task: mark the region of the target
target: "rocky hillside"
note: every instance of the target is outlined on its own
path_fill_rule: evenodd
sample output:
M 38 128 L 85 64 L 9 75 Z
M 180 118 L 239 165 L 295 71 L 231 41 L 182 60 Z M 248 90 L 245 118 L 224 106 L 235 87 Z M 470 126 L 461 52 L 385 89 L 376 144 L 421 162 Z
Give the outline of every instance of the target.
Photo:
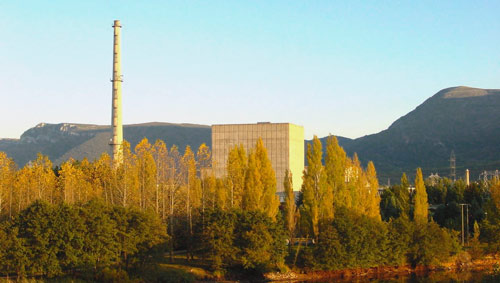
M 0 150 L 5 152 L 16 161 L 19 166 L 22 166 L 30 160 L 35 159 L 38 152 L 48 155 L 55 164 L 59 164 L 64 161 L 70 158 L 79 159 L 86 157 L 92 160 L 99 157 L 104 152 L 109 152 L 110 148 L 109 143 L 111 135 L 109 126 L 74 124 L 65 123 L 61 124 L 48 124 L 42 123 L 30 129 L 23 133 L 20 139 L 6 139 L 0 140 Z M 182 153 L 187 144 L 197 149 L 201 143 L 207 143 L 210 147 L 211 139 L 211 131 L 209 126 L 188 124 L 152 123 L 144 124 L 124 125 L 124 139 L 130 142 L 133 148 L 144 137 L 148 138 L 152 143 L 158 139 L 164 140 L 168 147 L 176 144 Z

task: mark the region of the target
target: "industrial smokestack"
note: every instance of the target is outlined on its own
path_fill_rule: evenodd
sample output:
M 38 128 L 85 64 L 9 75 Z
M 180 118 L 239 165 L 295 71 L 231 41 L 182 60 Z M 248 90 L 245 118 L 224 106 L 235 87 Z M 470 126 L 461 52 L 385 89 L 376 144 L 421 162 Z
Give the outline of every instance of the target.
M 119 20 L 115 20 L 113 25 L 114 31 L 113 60 L 113 72 L 111 81 L 112 85 L 112 138 L 110 144 L 112 148 L 112 158 L 115 165 L 120 164 L 123 160 L 123 152 L 122 147 L 123 137 L 122 114 L 122 102 L 121 85 L 122 81 L 120 55 L 120 34 L 121 26 Z
M 469 169 L 466 169 L 466 185 L 469 186 L 470 184 L 470 176 Z

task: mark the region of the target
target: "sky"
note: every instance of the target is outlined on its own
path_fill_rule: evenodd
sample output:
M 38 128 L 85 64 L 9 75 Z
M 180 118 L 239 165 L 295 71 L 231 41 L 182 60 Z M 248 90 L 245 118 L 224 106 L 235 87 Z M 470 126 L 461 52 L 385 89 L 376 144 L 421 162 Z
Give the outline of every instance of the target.
M 211 124 L 271 122 L 289 122 L 304 126 L 306 138 L 331 134 L 354 138 L 379 132 L 443 88 L 463 85 L 482 88 L 500 88 L 500 1 L 107 1 L 16 1 L 0 0 L 0 138 L 18 138 L 27 129 L 41 123 L 72 123 L 109 124 L 111 119 L 111 89 L 113 20 L 119 19 L 122 24 L 123 119 L 125 124 L 152 122 Z

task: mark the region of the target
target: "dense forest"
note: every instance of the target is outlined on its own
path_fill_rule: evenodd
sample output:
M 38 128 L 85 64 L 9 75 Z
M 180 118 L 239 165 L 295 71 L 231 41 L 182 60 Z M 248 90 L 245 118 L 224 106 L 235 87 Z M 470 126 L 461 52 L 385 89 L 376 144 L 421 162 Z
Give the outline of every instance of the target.
M 293 193 L 290 173 L 284 178 L 285 200 L 282 204 L 276 194 L 276 177 L 261 139 L 249 153 L 238 145 L 229 152 L 226 177 L 217 179 L 209 169 L 212 162 L 210 148 L 203 143 L 195 152 L 188 146 L 181 156 L 176 145 L 168 149 L 163 141 L 159 140 L 152 144 L 145 138 L 132 150 L 126 141 L 123 146 L 123 162 L 113 164 L 106 153 L 96 160 L 69 160 L 56 168 L 47 157 L 42 155 L 22 168 L 17 168 L 11 158 L 0 152 L 0 274 L 6 277 L 51 277 L 68 276 L 101 281 L 127 281 L 129 276 L 144 281 L 166 281 L 170 278 L 154 277 L 150 271 L 160 262 L 173 261 L 180 253 L 189 261 L 201 260 L 217 277 L 232 274 L 261 274 L 272 271 L 303 270 L 335 270 L 358 267 L 439 265 L 454 256 L 478 258 L 487 253 L 497 253 L 500 248 L 500 184 L 498 180 L 467 185 L 461 180 L 453 182 L 445 178 L 424 179 L 419 168 L 412 184 L 403 173 L 400 184 L 387 188 L 380 194 L 375 166 L 371 161 L 363 168 L 356 154 L 349 158 L 334 136 L 327 139 L 325 150 L 317 137 L 307 147 L 307 167 L 303 174 L 303 185 L 298 197 Z M 465 229 L 461 237 L 463 207 L 467 209 Z

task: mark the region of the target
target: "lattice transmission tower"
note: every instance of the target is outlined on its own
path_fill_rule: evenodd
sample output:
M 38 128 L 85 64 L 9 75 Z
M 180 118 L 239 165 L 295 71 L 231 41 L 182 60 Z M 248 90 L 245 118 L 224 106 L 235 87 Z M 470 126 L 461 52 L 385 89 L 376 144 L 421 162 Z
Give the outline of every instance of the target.
M 456 181 L 456 159 L 454 151 L 452 149 L 450 157 L 450 179 L 454 181 Z

